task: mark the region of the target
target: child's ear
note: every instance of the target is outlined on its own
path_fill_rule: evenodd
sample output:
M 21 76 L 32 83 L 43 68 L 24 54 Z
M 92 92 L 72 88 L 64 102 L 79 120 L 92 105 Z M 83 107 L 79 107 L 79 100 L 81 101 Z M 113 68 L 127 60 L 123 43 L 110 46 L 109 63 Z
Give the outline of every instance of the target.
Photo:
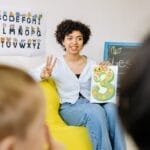
M 9 136 L 5 138 L 1 141 L 0 142 L 0 150 L 15 150 L 15 148 L 16 138 L 12 136 Z
M 53 144 L 53 140 L 50 133 L 47 125 L 45 123 L 44 128 L 45 136 L 44 134 L 45 142 L 46 142 L 48 149 L 47 147 L 48 150 L 51 149 L 53 148 L 51 148 Z
M 45 123 L 44 129 L 45 127 L 45 137 L 47 145 L 47 150 L 65 150 L 65 146 L 62 144 L 56 141 L 54 141 L 56 140 L 52 137 L 47 125 Z

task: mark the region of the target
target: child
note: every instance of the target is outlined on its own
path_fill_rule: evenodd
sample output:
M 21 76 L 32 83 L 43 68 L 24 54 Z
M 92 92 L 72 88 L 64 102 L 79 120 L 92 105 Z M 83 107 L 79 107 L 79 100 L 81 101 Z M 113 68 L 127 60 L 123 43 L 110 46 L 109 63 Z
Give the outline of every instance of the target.
M 49 145 L 49 149 L 54 150 L 62 150 L 58 145 L 54 145 L 54 143 L 48 132 L 48 130 L 44 124 L 44 97 L 41 89 L 37 82 L 33 80 L 33 78 L 23 71 L 19 69 L 5 65 L 0 65 L 0 150 L 43 150 L 46 143 Z
M 150 67 L 149 69 L 150 61 L 150 33 L 146 39 L 145 39 L 136 56 L 132 61 L 131 65 L 128 69 L 123 78 L 121 82 L 120 94 L 119 101 L 119 114 L 122 122 L 127 132 L 132 138 L 138 147 L 139 150 L 149 150 L 150 148 Z

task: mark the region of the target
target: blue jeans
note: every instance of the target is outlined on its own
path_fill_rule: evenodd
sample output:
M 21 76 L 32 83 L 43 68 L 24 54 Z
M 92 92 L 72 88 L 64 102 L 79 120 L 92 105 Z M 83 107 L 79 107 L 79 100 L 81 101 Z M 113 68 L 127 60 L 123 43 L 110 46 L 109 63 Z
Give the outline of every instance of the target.
M 61 105 L 60 110 L 60 114 L 64 120 L 68 125 L 80 126 L 84 126 L 88 129 L 93 145 L 93 150 L 124 150 L 126 149 L 124 135 L 120 126 L 117 115 L 116 105 L 112 103 L 98 104 L 91 103 L 87 100 L 83 98 L 80 98 L 75 104 L 65 103 Z

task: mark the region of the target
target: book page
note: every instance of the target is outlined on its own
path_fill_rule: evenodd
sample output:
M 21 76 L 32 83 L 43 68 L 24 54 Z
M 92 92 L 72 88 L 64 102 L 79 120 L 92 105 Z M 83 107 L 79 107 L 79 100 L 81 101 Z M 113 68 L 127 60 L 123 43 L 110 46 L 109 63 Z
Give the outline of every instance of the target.
M 116 103 L 116 96 L 117 82 L 118 66 L 107 66 L 94 65 L 92 69 L 92 73 L 91 90 L 91 97 L 90 99 L 91 103 L 102 103 L 111 102 Z

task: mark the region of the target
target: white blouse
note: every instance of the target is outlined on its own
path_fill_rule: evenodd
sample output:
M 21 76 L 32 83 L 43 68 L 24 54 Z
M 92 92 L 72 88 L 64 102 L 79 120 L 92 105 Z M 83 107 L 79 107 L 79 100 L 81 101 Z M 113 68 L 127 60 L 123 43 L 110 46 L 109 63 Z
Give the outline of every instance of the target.
M 80 93 L 87 99 L 90 100 L 91 81 L 91 74 L 92 66 L 96 64 L 96 62 L 88 58 L 87 59 L 87 63 L 83 70 L 82 71 L 79 78 L 76 77 L 76 76 L 69 67 L 66 63 L 63 57 L 59 58 L 58 58 L 55 65 L 53 69 L 52 76 L 50 76 L 54 79 L 60 98 L 60 103 L 63 103 L 68 102 L 73 104 L 74 103 L 78 100 L 79 96 L 79 92 Z M 31 74 L 35 79 L 40 80 L 40 74 L 44 66 L 45 65 L 42 65 L 33 72 Z

